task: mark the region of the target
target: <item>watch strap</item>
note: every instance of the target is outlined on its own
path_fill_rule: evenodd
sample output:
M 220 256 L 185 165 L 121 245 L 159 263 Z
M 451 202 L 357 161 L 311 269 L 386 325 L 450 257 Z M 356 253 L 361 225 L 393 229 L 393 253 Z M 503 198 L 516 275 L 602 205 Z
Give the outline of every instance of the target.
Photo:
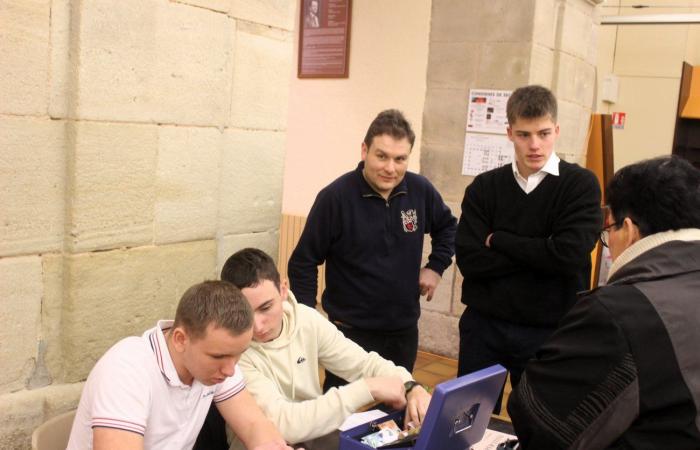
M 419 385 L 419 383 L 414 380 L 409 380 L 404 383 L 405 392 L 406 396 L 408 395 L 413 388 Z

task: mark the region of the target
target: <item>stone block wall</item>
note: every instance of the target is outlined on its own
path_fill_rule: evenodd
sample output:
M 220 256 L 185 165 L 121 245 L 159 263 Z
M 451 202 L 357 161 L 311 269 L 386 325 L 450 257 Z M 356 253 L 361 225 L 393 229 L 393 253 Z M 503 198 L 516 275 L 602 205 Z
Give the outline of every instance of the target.
M 0 267 L 0 449 L 29 449 L 31 432 L 46 419 L 75 407 L 87 372 L 107 348 L 124 336 L 141 333 L 158 319 L 172 317 L 179 297 L 191 284 L 216 277 L 225 258 L 243 246 L 258 246 L 276 256 L 280 215 L 288 91 L 292 65 L 295 0 L 1 0 L 0 7 Z
M 435 184 L 455 216 L 459 218 L 464 189 L 474 178 L 461 175 L 467 115 L 467 101 L 469 88 L 509 90 L 528 84 L 541 84 L 553 90 L 559 101 L 559 119 L 561 135 L 555 151 L 565 160 L 580 163 L 585 162 L 585 141 L 591 112 L 594 108 L 596 49 L 596 6 L 601 0 L 498 0 L 487 2 L 475 0 L 433 0 L 426 93 L 423 121 L 421 156 L 421 172 Z M 462 277 L 454 264 L 444 275 L 432 302 L 422 301 L 422 314 L 419 324 L 421 349 L 452 357 L 457 357 L 459 344 L 458 320 L 465 307 L 460 302 Z M 426 242 L 426 256 L 430 247 Z

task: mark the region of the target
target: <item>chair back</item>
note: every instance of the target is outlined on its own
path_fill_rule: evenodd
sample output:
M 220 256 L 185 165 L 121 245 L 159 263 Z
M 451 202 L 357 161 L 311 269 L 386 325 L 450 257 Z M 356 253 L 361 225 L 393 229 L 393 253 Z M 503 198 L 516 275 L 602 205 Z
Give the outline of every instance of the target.
M 45 422 L 36 429 L 32 434 L 32 450 L 65 450 L 67 446 L 76 410 L 73 410 L 54 417 Z

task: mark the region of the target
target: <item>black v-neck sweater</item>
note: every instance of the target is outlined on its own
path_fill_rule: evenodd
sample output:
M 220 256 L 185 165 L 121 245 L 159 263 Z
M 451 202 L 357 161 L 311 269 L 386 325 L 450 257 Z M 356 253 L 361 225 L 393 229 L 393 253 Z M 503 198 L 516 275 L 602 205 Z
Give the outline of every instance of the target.
M 538 326 L 554 326 L 575 301 L 577 292 L 588 289 L 591 269 L 590 253 L 595 245 L 602 222 L 599 185 L 593 173 L 574 164 L 560 161 L 558 176 L 548 175 L 530 194 L 526 194 L 517 184 L 510 164 L 479 175 L 466 189 L 456 240 L 457 264 L 464 278 L 462 286 L 462 302 L 485 315 L 520 324 Z M 493 233 L 490 249 L 484 245 L 488 233 Z

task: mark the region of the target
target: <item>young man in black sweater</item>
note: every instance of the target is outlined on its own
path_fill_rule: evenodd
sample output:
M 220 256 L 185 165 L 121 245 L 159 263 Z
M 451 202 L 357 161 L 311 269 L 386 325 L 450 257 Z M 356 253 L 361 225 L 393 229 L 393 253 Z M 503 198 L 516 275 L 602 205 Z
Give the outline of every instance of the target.
M 576 301 L 576 292 L 588 289 L 591 269 L 590 256 L 601 227 L 600 190 L 594 174 L 576 165 L 560 160 L 553 150 L 559 134 L 557 119 L 557 102 L 550 90 L 540 86 L 527 86 L 515 90 L 507 102 L 508 136 L 514 146 L 514 158 L 511 164 L 481 174 L 466 188 L 456 239 L 456 261 L 464 279 L 462 287 L 462 302 L 468 306 L 460 320 L 460 341 L 458 375 L 463 375 L 499 362 L 510 371 L 512 384 L 517 386 L 525 364 L 555 328 L 558 322 Z

